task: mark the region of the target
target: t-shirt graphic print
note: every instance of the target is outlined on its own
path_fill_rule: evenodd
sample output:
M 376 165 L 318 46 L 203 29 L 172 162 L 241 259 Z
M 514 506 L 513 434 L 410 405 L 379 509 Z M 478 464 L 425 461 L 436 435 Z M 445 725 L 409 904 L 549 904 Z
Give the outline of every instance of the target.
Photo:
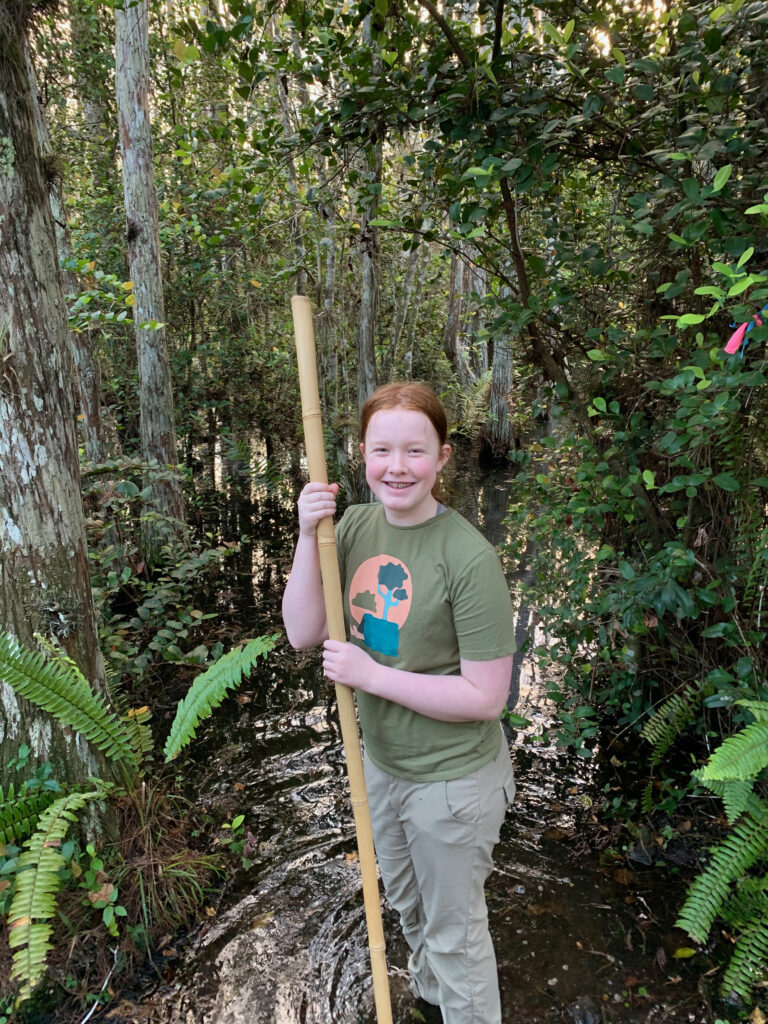
M 411 574 L 405 563 L 393 556 L 384 554 L 369 558 L 360 565 L 354 574 L 349 590 L 349 608 L 351 635 L 360 639 L 369 650 L 390 657 L 398 657 L 400 630 L 408 617 L 411 607 L 412 597 Z

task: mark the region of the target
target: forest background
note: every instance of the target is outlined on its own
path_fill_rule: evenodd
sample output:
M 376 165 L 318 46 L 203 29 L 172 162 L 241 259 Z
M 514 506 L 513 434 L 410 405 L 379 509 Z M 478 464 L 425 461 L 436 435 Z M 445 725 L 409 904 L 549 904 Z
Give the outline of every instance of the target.
M 428 380 L 445 397 L 456 434 L 475 443 L 478 457 L 509 462 L 519 471 L 509 515 L 513 554 L 527 562 L 525 597 L 550 641 L 534 650 L 542 671 L 551 679 L 563 741 L 588 758 L 609 730 L 627 745 L 639 784 L 612 809 L 634 820 L 672 821 L 681 801 L 704 790 L 724 802 L 721 839 L 680 920 L 703 943 L 719 913 L 736 942 L 723 987 L 746 998 L 762 977 L 768 952 L 768 726 L 763 596 L 768 576 L 765 337 L 759 312 L 768 302 L 768 5 L 376 0 L 374 3 L 0 3 L 0 626 L 5 630 L 1 796 L 12 826 L 2 855 L 11 924 L 22 841 L 95 799 L 86 780 L 98 773 L 111 786 L 135 779 L 147 735 L 116 755 L 108 740 L 74 744 L 70 729 L 83 727 L 53 702 L 54 724 L 12 690 L 44 705 L 42 676 L 25 690 L 10 672 L 19 649 L 45 644 L 125 729 L 131 714 L 121 707 L 114 686 L 149 695 L 157 673 L 207 667 L 222 653 L 191 639 L 200 616 L 184 588 L 227 552 L 206 544 L 198 531 L 200 450 L 227 453 L 228 464 L 252 473 L 254 447 L 297 446 L 298 406 L 288 295 L 305 292 L 315 306 L 328 451 L 350 501 L 362 494 L 354 455 L 359 402 L 379 383 L 396 377 Z M 39 949 L 14 976 L 24 985 L 40 977 Z M 750 327 L 735 355 L 723 345 L 739 323 Z M 115 928 L 112 889 L 93 902 Z M 50 905 L 27 914 L 25 927 L 50 920 Z

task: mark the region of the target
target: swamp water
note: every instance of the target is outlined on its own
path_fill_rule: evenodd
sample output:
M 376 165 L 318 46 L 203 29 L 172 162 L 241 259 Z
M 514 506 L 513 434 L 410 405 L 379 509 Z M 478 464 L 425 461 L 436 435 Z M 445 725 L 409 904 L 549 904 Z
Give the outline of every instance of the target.
M 211 904 L 202 924 L 164 953 L 144 988 L 103 1013 L 109 1020 L 202 1024 L 375 1024 L 362 899 L 341 743 L 330 688 L 323 682 L 317 652 L 295 653 L 284 642 L 202 729 L 183 768 L 191 795 L 215 820 L 244 813 L 253 866 L 230 877 Z M 630 864 L 618 860 L 605 867 L 580 839 L 580 825 L 597 790 L 596 768 L 551 745 L 532 745 L 513 731 L 511 741 L 519 791 L 504 826 L 487 892 L 492 932 L 498 957 L 504 1024 L 619 1024 L 623 1022 L 701 1024 L 714 1019 L 696 985 L 702 969 L 674 959 L 674 950 L 687 942 L 670 927 L 683 893 L 682 884 L 659 867 L 629 871 Z M 277 481 L 252 489 L 248 503 L 230 501 L 221 534 L 244 533 L 256 539 L 228 564 L 217 596 L 222 622 L 230 621 L 235 639 L 273 631 L 280 626 L 279 603 L 292 552 L 296 488 Z M 448 500 L 496 544 L 504 539 L 503 519 L 512 478 L 507 473 L 481 476 L 468 458 L 455 469 Z M 407 953 L 394 914 L 384 905 L 394 1024 L 413 1022 L 405 972 Z M 513 689 L 519 695 L 515 710 L 533 723 L 528 733 L 547 727 L 553 716 L 532 662 L 518 658 Z M 518 615 L 518 645 L 530 627 L 531 613 L 524 608 Z

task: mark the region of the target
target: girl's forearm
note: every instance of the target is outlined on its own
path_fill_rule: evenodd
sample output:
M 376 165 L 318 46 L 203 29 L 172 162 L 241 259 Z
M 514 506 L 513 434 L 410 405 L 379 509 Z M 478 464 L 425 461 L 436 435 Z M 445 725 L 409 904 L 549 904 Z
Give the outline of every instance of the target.
M 296 649 L 303 649 L 319 645 L 328 635 L 319 556 L 316 535 L 299 534 L 290 575 L 283 595 L 282 612 L 287 635 L 290 643 Z
M 505 705 L 508 694 L 512 663 L 512 657 L 508 656 L 489 662 L 472 662 L 469 667 L 462 662 L 462 674 L 446 676 L 411 672 L 392 668 L 373 662 L 374 667 L 360 688 L 368 692 L 407 707 L 428 717 L 447 722 L 488 721 L 496 719 Z

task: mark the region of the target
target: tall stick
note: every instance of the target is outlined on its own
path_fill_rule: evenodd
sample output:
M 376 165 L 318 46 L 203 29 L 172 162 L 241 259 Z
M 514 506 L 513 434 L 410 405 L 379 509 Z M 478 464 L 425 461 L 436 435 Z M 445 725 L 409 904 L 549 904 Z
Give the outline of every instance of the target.
M 353 692 L 350 687 L 336 684 L 335 688 L 354 816 L 370 952 L 374 997 L 378 1024 L 392 1024 L 392 1017 L 377 873 L 368 801 L 364 777 Z M 328 483 L 318 384 L 315 345 L 311 303 L 306 296 L 294 295 L 291 301 L 294 324 L 304 429 L 310 481 Z M 317 536 L 329 636 L 333 640 L 346 641 L 342 594 L 332 519 L 327 516 L 318 523 Z

